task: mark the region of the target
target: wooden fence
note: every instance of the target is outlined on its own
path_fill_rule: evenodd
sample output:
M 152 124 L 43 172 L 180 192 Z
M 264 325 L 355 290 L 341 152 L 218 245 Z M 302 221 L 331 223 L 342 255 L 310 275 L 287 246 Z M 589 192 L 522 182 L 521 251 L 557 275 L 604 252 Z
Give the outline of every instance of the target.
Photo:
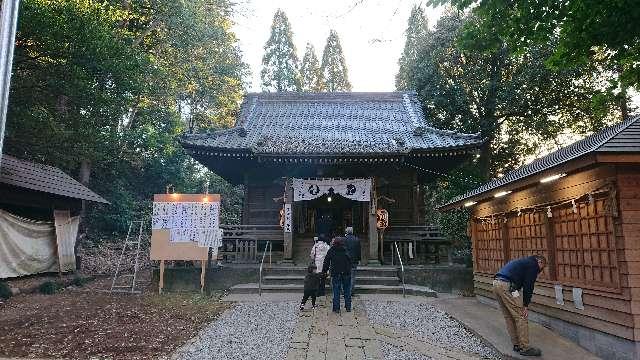
M 383 236 L 383 256 L 385 263 L 389 263 L 393 264 L 398 262 L 396 252 L 394 245 L 397 242 L 400 254 L 405 264 L 416 264 L 441 263 L 445 261 L 450 261 L 450 255 L 451 243 L 442 234 L 438 226 L 399 226 L 386 229 Z
M 273 248 L 276 253 L 280 253 L 284 241 L 283 230 L 277 225 L 221 225 L 223 232 L 222 246 L 218 253 L 218 259 L 230 263 L 254 263 L 258 262 L 262 252 L 268 241 L 273 242 Z

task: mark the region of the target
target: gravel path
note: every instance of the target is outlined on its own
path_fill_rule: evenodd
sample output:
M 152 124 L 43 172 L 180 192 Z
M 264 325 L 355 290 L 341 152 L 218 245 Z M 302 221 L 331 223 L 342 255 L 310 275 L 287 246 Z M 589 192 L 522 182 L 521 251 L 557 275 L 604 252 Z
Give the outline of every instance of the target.
M 219 318 L 202 330 L 196 338 L 177 351 L 173 359 L 179 360 L 205 359 L 218 360 L 228 359 L 257 360 L 280 360 L 285 358 L 292 332 L 297 320 L 297 303 L 293 302 L 272 303 L 240 303 L 227 311 Z
M 492 349 L 484 344 L 480 339 L 466 329 L 454 319 L 443 311 L 431 305 L 422 303 L 411 303 L 396 301 L 365 301 L 368 318 L 372 323 L 382 325 L 394 327 L 413 333 L 417 337 L 452 350 L 460 350 L 478 355 L 487 359 L 500 359 L 499 355 Z M 390 359 L 398 358 L 385 351 L 385 355 Z

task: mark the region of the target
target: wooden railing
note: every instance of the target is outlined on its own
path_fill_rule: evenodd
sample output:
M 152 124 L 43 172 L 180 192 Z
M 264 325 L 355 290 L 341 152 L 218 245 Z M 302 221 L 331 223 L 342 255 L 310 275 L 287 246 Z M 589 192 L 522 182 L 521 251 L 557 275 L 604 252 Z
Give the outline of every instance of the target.
M 232 263 L 259 263 L 258 254 L 266 248 L 268 242 L 271 242 L 276 252 L 282 245 L 284 241 L 283 230 L 277 225 L 221 225 L 223 233 L 222 245 L 218 252 L 218 259 L 225 262 Z
M 450 262 L 450 255 L 451 243 L 442 234 L 437 226 L 404 226 L 388 228 L 384 233 L 383 248 L 383 255 L 385 259 L 389 259 L 393 265 L 394 259 L 393 254 L 396 250 L 393 243 L 397 243 L 398 249 L 402 258 L 406 264 L 414 264 L 443 263 L 446 257 L 446 261 Z M 442 256 L 444 251 L 446 256 Z

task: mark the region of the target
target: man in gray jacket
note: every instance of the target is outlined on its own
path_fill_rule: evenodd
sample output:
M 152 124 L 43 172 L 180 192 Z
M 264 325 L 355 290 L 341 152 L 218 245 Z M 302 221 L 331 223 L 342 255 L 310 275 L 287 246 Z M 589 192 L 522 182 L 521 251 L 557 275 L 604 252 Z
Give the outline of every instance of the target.
M 353 294 L 354 290 L 356 274 L 358 264 L 361 259 L 361 247 L 360 240 L 352 233 L 354 232 L 353 227 L 345 227 L 345 235 L 346 241 L 345 246 L 350 257 L 352 266 L 351 269 L 351 284 L 350 286 L 351 290 L 351 294 Z

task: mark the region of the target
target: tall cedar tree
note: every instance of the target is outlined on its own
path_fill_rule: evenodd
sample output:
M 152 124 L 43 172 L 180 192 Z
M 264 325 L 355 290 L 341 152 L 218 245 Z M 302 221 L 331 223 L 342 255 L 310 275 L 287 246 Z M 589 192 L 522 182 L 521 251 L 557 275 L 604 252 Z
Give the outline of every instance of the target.
M 302 91 L 321 92 L 325 90 L 325 85 L 319 61 L 315 53 L 315 50 L 312 44 L 307 43 L 306 50 L 302 62 L 300 70 L 301 76 Z
M 268 91 L 299 91 L 301 87 L 298 66 L 298 58 L 296 52 L 296 48 L 293 42 L 291 26 L 285 13 L 280 8 L 274 13 L 273 22 L 271 28 L 271 34 L 264 47 L 265 52 L 262 61 L 263 68 L 261 72 L 261 77 L 263 90 Z
M 424 11 L 419 5 L 413 5 L 405 34 L 406 38 L 404 49 L 399 61 L 399 70 L 396 76 L 396 88 L 399 90 L 415 90 L 416 87 L 414 83 L 415 74 L 412 72 L 418 59 L 420 53 L 427 42 L 429 34 L 428 25 Z
M 351 91 L 352 87 L 348 79 L 348 71 L 339 38 L 337 33 L 335 30 L 331 30 L 323 51 L 321 70 L 325 81 L 326 90 L 331 92 L 334 91 Z

